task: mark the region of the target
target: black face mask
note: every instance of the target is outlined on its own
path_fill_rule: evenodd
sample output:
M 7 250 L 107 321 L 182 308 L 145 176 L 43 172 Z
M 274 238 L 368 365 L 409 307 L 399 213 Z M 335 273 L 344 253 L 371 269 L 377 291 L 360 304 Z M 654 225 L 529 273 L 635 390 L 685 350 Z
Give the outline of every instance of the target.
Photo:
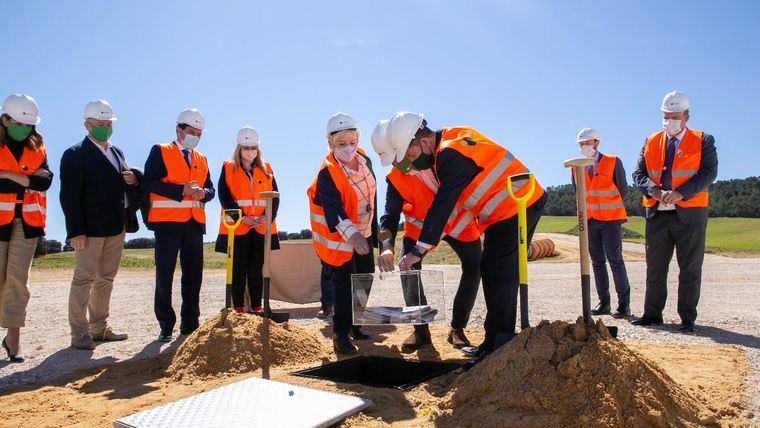
M 432 168 L 434 162 L 434 158 L 432 154 L 421 153 L 419 157 L 412 162 L 413 167 L 418 170 L 424 170 Z

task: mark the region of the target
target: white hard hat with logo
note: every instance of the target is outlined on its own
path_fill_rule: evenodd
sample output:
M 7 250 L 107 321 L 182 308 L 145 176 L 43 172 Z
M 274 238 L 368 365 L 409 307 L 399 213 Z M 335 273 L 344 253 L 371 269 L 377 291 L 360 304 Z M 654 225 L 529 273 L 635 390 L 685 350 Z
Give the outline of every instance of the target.
M 205 119 L 197 108 L 192 108 L 184 110 L 180 113 L 177 119 L 177 124 L 185 124 L 202 131 L 206 131 L 205 124 Z
M 248 126 L 244 126 L 238 131 L 236 140 L 238 145 L 245 147 L 258 147 L 260 143 L 259 135 L 255 128 Z
M 91 119 L 109 121 L 113 121 L 117 120 L 117 119 L 112 108 L 108 102 L 104 100 L 95 100 L 87 103 L 84 110 L 84 119 Z
M 666 94 L 662 102 L 661 111 L 667 113 L 677 113 L 684 112 L 689 110 L 689 101 L 688 96 L 684 93 L 677 91 L 673 91 Z
M 331 116 L 328 120 L 326 128 L 328 135 L 344 130 L 355 129 L 359 129 L 356 120 L 351 116 L 345 113 L 341 112 L 337 112 Z
M 23 93 L 18 93 L 9 96 L 5 99 L 0 110 L 16 121 L 23 124 L 34 126 L 38 125 L 41 121 L 39 114 L 39 110 L 36 101 L 31 97 Z
M 402 161 L 411 142 L 418 130 L 424 126 L 424 115 L 411 112 L 398 112 L 390 119 L 386 134 L 390 144 L 395 152 L 395 160 L 398 162 Z M 382 161 L 383 166 L 387 166 L 392 163 L 393 159 Z
M 577 135 L 576 142 L 579 143 L 584 141 L 593 140 L 597 140 L 601 141 L 600 135 L 599 135 L 598 131 L 592 128 L 582 128 Z
M 386 166 L 392 163 L 396 155 L 396 152 L 392 146 L 387 136 L 387 131 L 390 120 L 384 119 L 377 123 L 373 130 L 371 137 L 371 143 L 375 152 L 378 154 L 382 165 Z

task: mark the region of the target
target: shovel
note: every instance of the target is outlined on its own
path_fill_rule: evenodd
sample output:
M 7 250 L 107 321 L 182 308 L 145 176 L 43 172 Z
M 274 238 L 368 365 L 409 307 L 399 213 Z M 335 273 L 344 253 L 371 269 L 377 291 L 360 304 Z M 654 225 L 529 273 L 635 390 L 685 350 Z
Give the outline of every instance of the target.
M 220 325 L 223 325 L 227 317 L 228 311 L 232 309 L 232 291 L 233 269 L 233 260 L 235 231 L 243 220 L 242 211 L 239 209 L 231 209 L 229 210 L 224 210 L 222 214 L 222 221 L 227 230 L 227 248 L 226 271 L 225 304 L 220 321 Z
M 521 312 L 521 329 L 525 329 L 529 327 L 528 292 L 528 280 L 527 219 L 526 206 L 529 199 L 533 196 L 535 189 L 535 179 L 533 173 L 531 172 L 509 176 L 507 182 L 507 187 L 510 197 L 516 202 L 518 209 L 517 215 L 518 219 L 518 255 L 519 277 L 520 312 Z M 528 180 L 528 191 L 521 197 L 517 197 L 512 183 L 518 181 Z
M 263 312 L 254 314 L 270 319 L 276 323 L 283 323 L 288 321 L 290 317 L 290 313 L 278 313 L 272 312 L 270 305 L 270 271 L 271 247 L 272 200 L 279 197 L 279 193 L 274 191 L 260 192 L 258 195 L 266 200 L 265 223 L 264 261 L 263 270 Z

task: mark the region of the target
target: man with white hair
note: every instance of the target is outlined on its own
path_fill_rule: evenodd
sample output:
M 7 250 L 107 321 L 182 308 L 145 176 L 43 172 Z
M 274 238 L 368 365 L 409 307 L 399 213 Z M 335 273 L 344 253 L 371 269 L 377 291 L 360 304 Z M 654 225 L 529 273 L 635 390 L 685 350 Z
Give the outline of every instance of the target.
M 701 131 L 692 130 L 686 127 L 689 117 L 689 100 L 686 94 L 674 90 L 664 97 L 661 108 L 663 115 L 662 130 L 652 134 L 646 139 L 633 175 L 633 180 L 643 193 L 643 205 L 646 211 L 646 229 L 645 233 L 647 270 L 645 306 L 643 316 L 633 321 L 633 325 L 654 325 L 663 323 L 662 312 L 666 302 L 668 268 L 675 248 L 679 267 L 678 312 L 682 322 L 679 328 L 680 332 L 693 332 L 701 286 L 701 277 L 708 217 L 708 188 L 717 176 L 718 159 L 713 136 Z

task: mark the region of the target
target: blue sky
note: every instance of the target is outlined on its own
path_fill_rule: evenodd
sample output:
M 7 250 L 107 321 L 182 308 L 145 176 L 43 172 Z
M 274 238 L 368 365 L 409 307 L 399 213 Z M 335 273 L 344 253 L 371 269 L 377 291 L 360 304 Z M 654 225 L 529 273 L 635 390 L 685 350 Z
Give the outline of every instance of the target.
M 760 3 L 752 1 L 713 2 L 611 1 L 420 1 L 264 2 L 136 1 L 127 2 L 49 1 L 0 3 L 0 38 L 5 49 L 0 74 L 0 97 L 23 90 L 38 100 L 50 165 L 57 175 L 60 157 L 65 148 L 83 139 L 82 110 L 89 99 L 107 98 L 119 117 L 111 142 L 124 149 L 128 163 L 142 167 L 151 145 L 173 139 L 176 115 L 185 107 L 197 107 L 205 114 L 208 128 L 198 148 L 208 157 L 215 183 L 223 160 L 232 152 L 236 131 L 245 124 L 257 127 L 262 139 L 262 150 L 273 167 L 282 195 L 279 228 L 292 231 L 308 227 L 308 206 L 305 193 L 325 153 L 325 121 L 338 109 L 356 116 L 362 127 L 361 144 L 369 150 L 372 125 L 399 110 L 424 111 L 432 127 L 469 124 L 514 152 L 546 186 L 567 183 L 568 175 L 561 162 L 578 154 L 574 139 L 580 127 L 596 127 L 602 135 L 602 151 L 619 154 L 630 174 L 645 135 L 660 128 L 659 104 L 665 92 L 675 89 L 685 91 L 691 98 L 691 127 L 715 134 L 720 158 L 719 180 L 756 175 L 760 146 L 751 136 L 760 90 Z M 56 180 L 49 194 L 49 238 L 60 239 L 66 236 Z M 207 205 L 210 230 L 205 240 L 215 240 L 219 206 L 216 201 Z M 135 236 L 151 236 L 145 229 Z

